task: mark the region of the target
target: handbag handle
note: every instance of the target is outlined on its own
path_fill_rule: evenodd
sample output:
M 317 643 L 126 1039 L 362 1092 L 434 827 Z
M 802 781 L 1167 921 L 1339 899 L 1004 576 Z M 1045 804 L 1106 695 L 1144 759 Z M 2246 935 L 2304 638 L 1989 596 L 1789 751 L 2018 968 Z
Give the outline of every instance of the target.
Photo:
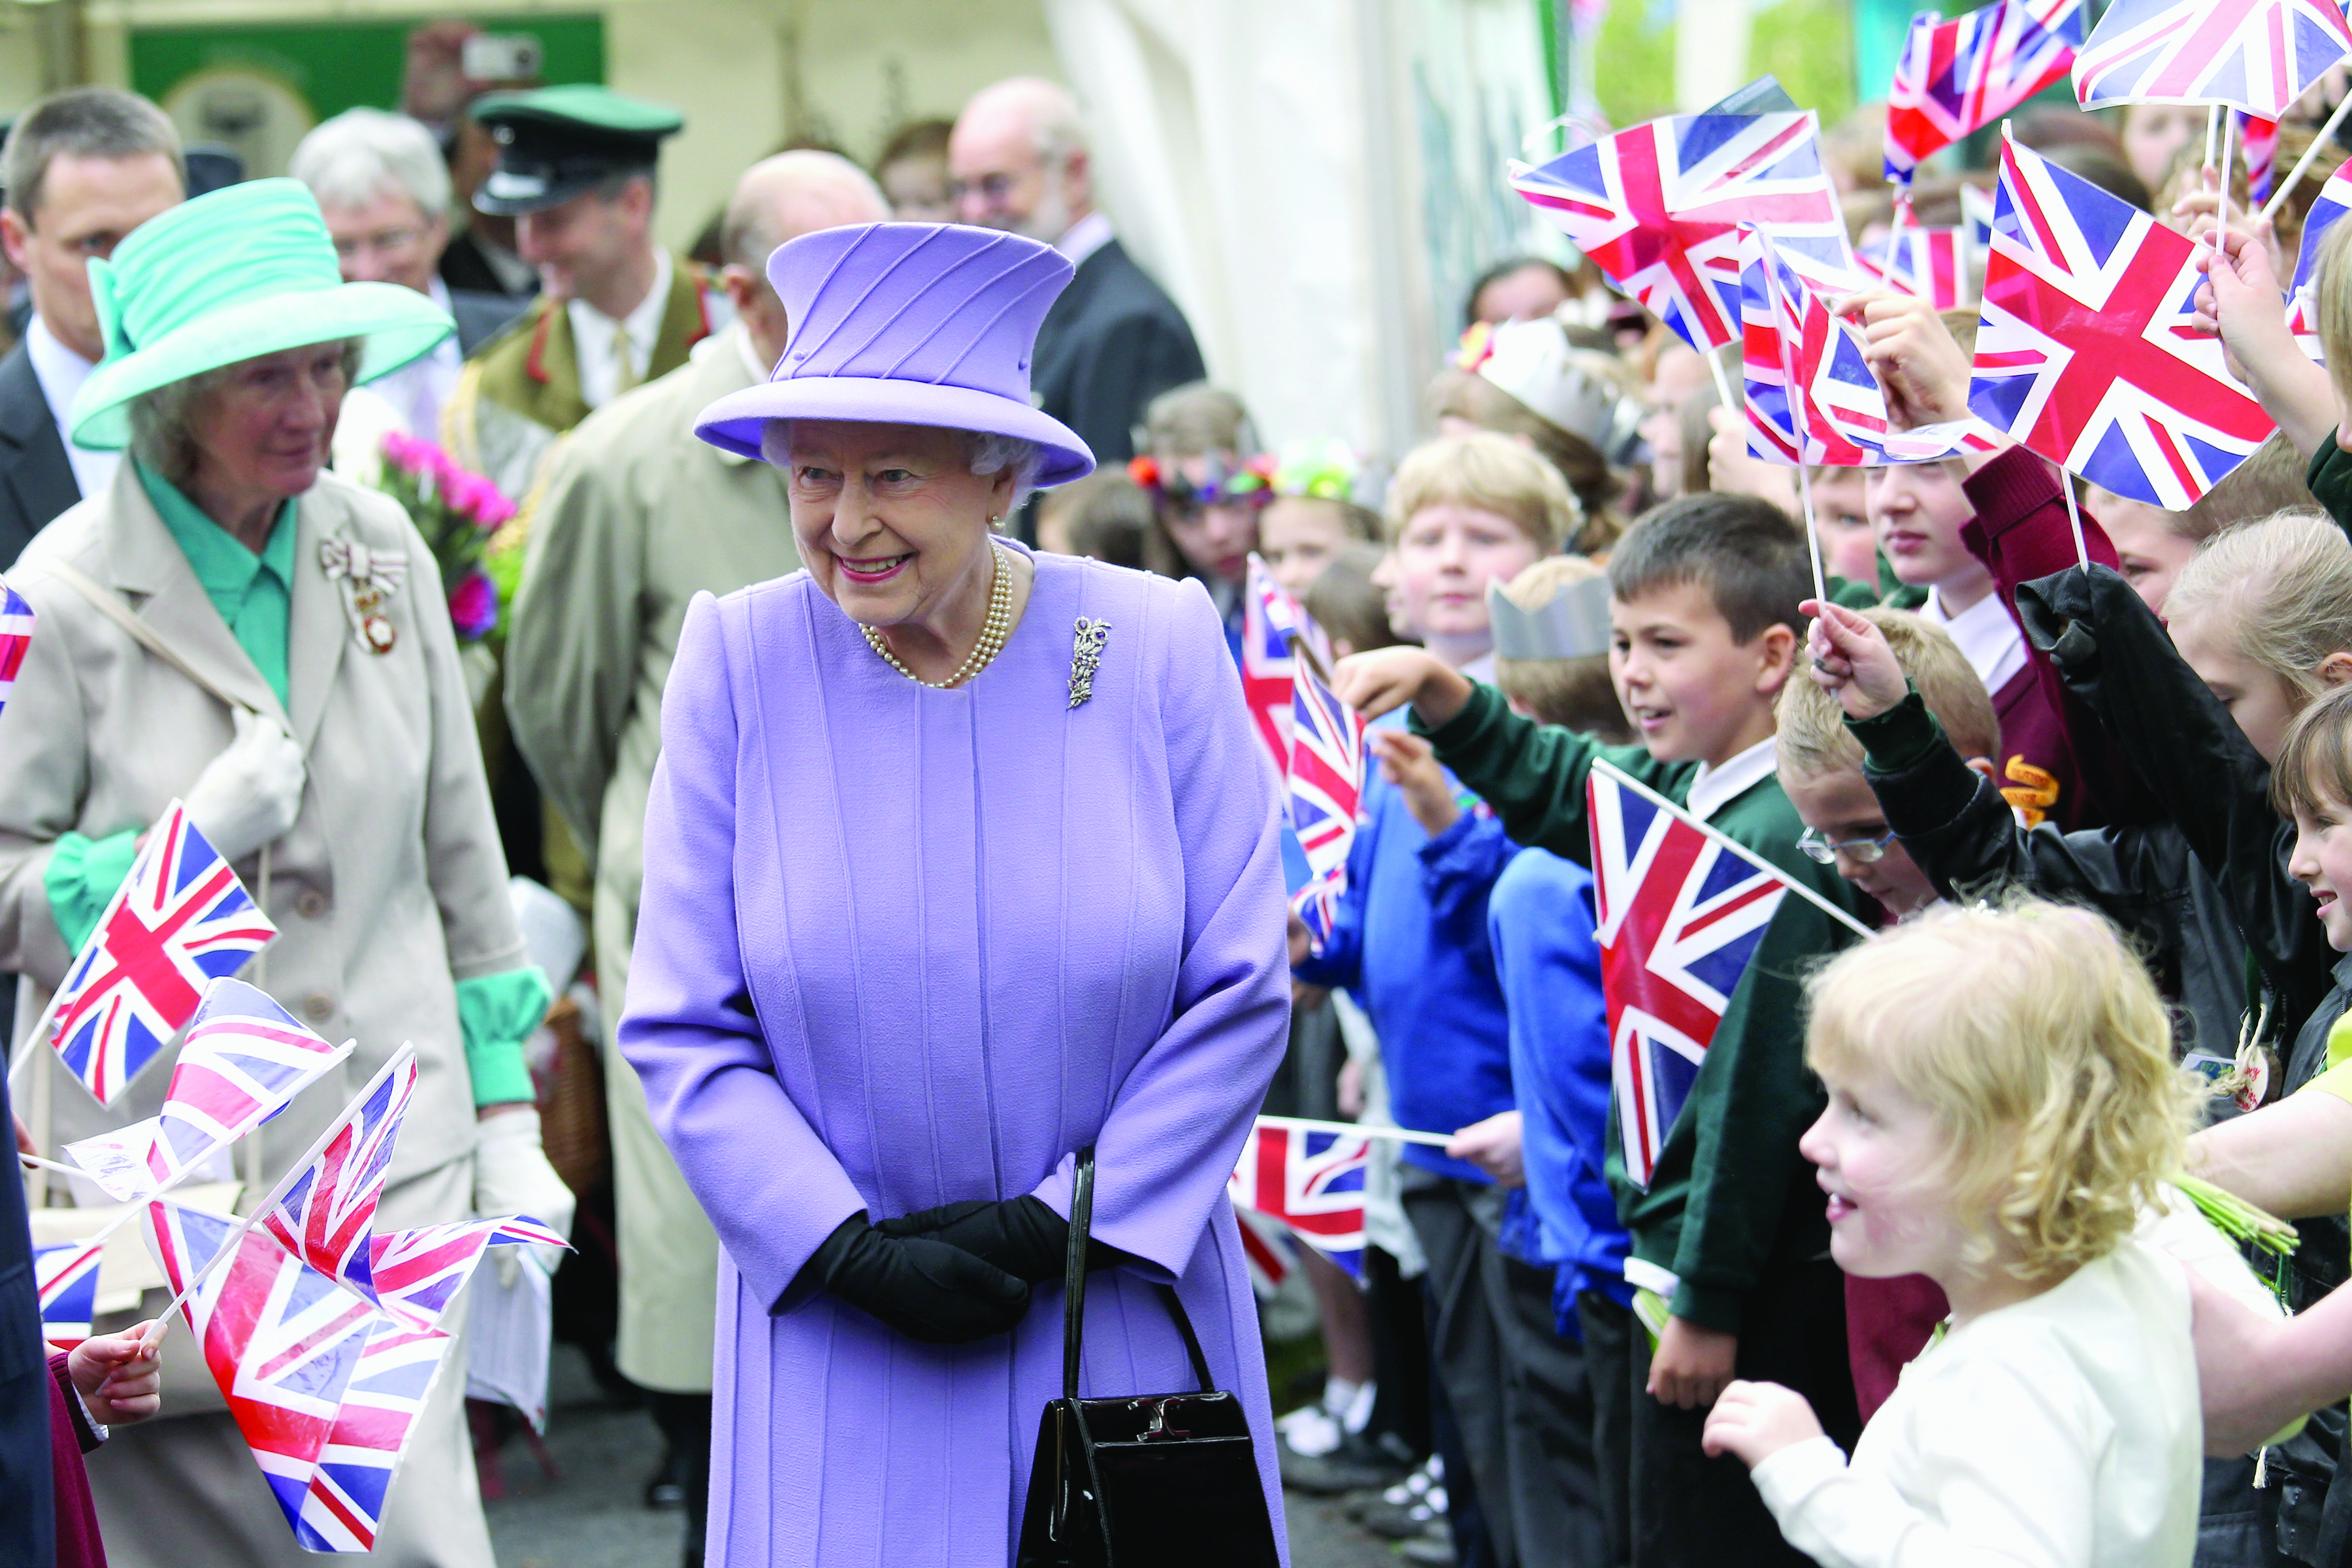
M 1077 1401 L 1095 1171 L 1094 1147 L 1089 1145 L 1078 1151 L 1069 1219 L 1066 1274 L 1064 1370 L 1064 1399 Z M 1157 1288 L 1169 1305 L 1187 1351 L 1201 1393 L 1214 1393 L 1214 1384 L 1203 1352 L 1182 1303 L 1172 1287 L 1161 1285 Z

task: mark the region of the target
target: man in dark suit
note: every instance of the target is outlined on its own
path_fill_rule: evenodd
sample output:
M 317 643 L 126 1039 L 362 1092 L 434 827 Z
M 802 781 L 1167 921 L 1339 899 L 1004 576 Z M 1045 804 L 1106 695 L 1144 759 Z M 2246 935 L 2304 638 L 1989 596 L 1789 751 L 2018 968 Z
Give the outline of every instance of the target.
M 985 88 L 966 103 L 950 144 L 950 184 L 961 222 L 1009 230 L 1054 246 L 1075 264 L 1076 278 L 1050 309 L 1038 333 L 1031 380 L 1043 410 L 1076 430 L 1107 468 L 1134 456 L 1133 433 L 1151 398 L 1164 390 L 1203 378 L 1203 363 L 1187 321 L 1172 300 L 1126 252 L 1093 200 L 1090 159 L 1076 103 L 1063 88 L 1041 79 L 1016 77 Z
M 0 241 L 13 265 L 28 278 L 34 310 L 22 340 L 0 363 L 0 572 L 12 565 L 26 542 L 54 517 L 110 481 L 121 455 L 70 447 L 62 431 L 74 395 L 104 352 L 88 279 L 88 261 L 109 256 L 123 235 L 183 199 L 184 173 L 177 137 L 169 121 L 150 101 L 114 89 L 80 89 L 41 100 L 17 119 L 0 154 L 0 184 L 6 185 L 5 209 L 0 209 Z
M 450 289 L 436 270 L 450 236 L 451 181 L 438 145 L 423 124 L 405 116 L 360 107 L 334 116 L 307 133 L 290 159 L 289 174 L 309 187 L 320 205 L 346 281 L 389 281 L 425 294 L 448 311 L 457 325 L 457 335 L 420 360 L 371 384 L 372 390 L 391 403 L 417 437 L 440 440 L 440 410 L 456 386 L 464 357 L 507 325 L 529 301 L 501 294 Z

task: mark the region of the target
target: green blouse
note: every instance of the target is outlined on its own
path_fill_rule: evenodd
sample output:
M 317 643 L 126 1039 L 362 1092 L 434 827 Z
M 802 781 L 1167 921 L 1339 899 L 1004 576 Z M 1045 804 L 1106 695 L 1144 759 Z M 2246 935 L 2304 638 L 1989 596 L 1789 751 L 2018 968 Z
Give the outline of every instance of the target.
M 291 589 L 295 565 L 295 502 L 289 500 L 259 555 L 215 522 L 177 489 L 133 459 L 136 477 L 223 620 L 280 702 L 287 705 Z M 527 967 L 455 982 L 460 1023 L 476 1106 L 534 1099 L 520 1047 L 542 1020 L 552 994 L 541 970 Z M 68 949 L 79 952 L 133 865 L 140 827 L 96 839 L 70 831 L 58 837 L 43 881 L 54 919 Z

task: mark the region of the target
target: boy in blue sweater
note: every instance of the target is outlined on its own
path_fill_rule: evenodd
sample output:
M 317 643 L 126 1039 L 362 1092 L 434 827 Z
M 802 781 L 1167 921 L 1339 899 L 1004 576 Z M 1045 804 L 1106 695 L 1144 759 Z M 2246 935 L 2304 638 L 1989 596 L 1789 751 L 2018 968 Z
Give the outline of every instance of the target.
M 1502 1567 L 1599 1562 L 1602 1535 L 1593 1494 L 1589 1395 L 1575 1348 L 1553 1333 L 1551 1272 L 1503 1250 L 1504 1214 L 1520 1180 L 1507 1016 L 1488 940 L 1488 890 L 1517 852 L 1492 815 L 1433 762 L 1428 743 L 1391 721 L 1370 737 L 1381 768 L 1367 786 L 1345 894 L 1324 952 L 1308 954 L 1303 927 L 1292 931 L 1296 978 L 1351 990 L 1378 1031 L 1394 1120 L 1404 1128 L 1458 1135 L 1449 1150 L 1407 1145 L 1403 1205 L 1429 1260 L 1431 1357 L 1463 1439 L 1459 1465 L 1449 1459 L 1447 1484 L 1465 1563 L 1476 1562 L 1477 1531 L 1462 1528 L 1472 1499 L 1492 1562 Z M 1554 550 L 1577 523 L 1576 505 L 1556 470 L 1509 438 L 1486 434 L 1436 440 L 1406 457 L 1387 498 L 1396 594 L 1431 657 L 1480 677 L 1493 668 L 1486 584 L 1512 577 Z
M 1622 1275 L 1630 1244 L 1605 1175 L 1612 1076 L 1592 877 L 1583 867 L 1542 849 L 1527 849 L 1514 858 L 1496 879 L 1487 905 L 1490 940 L 1507 1016 L 1512 1079 L 1521 1132 L 1521 1155 L 1543 1262 L 1555 1269 L 1553 1309 L 1559 1332 L 1585 1345 L 1587 1378 L 1630 1366 L 1633 1291 Z M 1602 569 L 1580 557 L 1553 557 L 1537 563 L 1491 596 L 1496 639 L 1496 685 L 1517 713 L 1617 744 L 1633 738 L 1609 678 L 1609 589 Z M 1632 1560 L 1628 1524 L 1631 1397 L 1622 1374 L 1614 1387 L 1594 1390 L 1592 1439 L 1600 1505 L 1612 1565 Z

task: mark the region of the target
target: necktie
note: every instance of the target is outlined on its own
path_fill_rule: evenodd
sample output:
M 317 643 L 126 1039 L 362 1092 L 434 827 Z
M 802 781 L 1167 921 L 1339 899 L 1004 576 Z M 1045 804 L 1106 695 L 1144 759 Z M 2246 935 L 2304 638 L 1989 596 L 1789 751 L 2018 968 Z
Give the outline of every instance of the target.
M 637 384 L 639 378 L 633 364 L 632 347 L 625 324 L 615 326 L 613 351 L 615 363 L 614 393 L 616 396 Z

